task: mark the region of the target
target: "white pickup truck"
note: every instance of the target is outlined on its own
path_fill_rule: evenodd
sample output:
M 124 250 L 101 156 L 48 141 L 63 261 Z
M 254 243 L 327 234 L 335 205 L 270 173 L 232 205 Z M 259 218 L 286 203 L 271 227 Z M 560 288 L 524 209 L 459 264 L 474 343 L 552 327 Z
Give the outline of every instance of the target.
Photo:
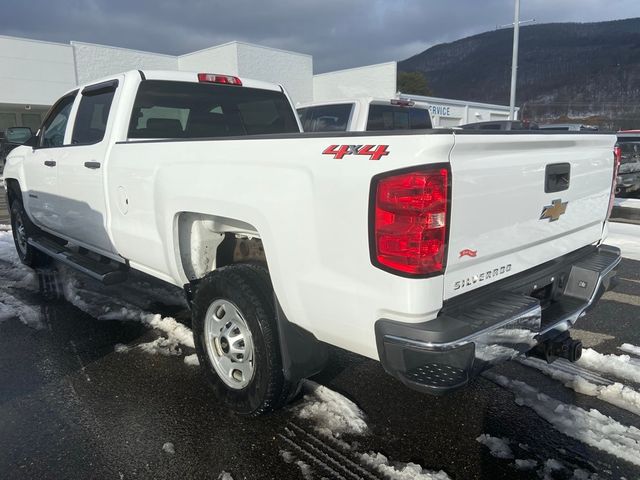
M 219 396 L 238 413 L 255 415 L 280 407 L 294 394 L 301 379 L 322 369 L 328 343 L 380 361 L 387 371 L 409 387 L 437 395 L 460 387 L 488 366 L 524 352 L 552 359 L 580 357 L 580 342 L 571 339 L 567 331 L 613 283 L 620 250 L 602 244 L 612 201 L 615 136 L 595 133 L 422 130 L 303 134 L 293 108 L 281 86 L 222 75 L 176 72 L 132 71 L 79 87 L 63 96 L 52 108 L 35 137 L 10 153 L 4 172 L 16 247 L 23 262 L 36 267 L 53 257 L 107 283 L 121 281 L 132 268 L 185 289 L 191 301 L 195 343 L 202 370 Z
M 433 128 L 427 104 L 421 103 L 406 99 L 384 99 L 369 97 L 358 97 L 360 98 L 301 104 L 296 107 L 305 132 L 354 132 L 400 130 L 422 130 Z

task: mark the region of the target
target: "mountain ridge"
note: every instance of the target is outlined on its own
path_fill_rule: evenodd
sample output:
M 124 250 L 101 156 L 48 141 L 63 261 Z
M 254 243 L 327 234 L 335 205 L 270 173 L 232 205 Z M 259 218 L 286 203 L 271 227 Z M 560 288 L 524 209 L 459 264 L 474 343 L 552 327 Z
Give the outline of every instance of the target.
M 627 128 L 640 127 L 640 17 L 602 22 L 582 23 L 549 23 L 521 27 L 520 40 L 517 104 L 521 109 L 521 117 L 544 122 L 558 120 L 598 123 L 604 128 Z M 513 29 L 500 29 L 474 35 L 448 43 L 439 44 L 398 63 L 398 72 L 420 72 L 425 75 L 434 96 L 487 103 L 509 104 Z

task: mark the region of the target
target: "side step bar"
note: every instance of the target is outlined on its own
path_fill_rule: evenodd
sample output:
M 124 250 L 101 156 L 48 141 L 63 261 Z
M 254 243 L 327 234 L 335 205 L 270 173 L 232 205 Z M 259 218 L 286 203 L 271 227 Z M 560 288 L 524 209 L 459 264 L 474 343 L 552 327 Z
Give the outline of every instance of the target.
M 29 238 L 28 243 L 35 248 L 58 261 L 67 265 L 101 282 L 106 285 L 111 285 L 125 281 L 128 273 L 128 266 L 111 261 L 104 263 L 94 259 L 86 255 L 72 251 L 43 236 Z

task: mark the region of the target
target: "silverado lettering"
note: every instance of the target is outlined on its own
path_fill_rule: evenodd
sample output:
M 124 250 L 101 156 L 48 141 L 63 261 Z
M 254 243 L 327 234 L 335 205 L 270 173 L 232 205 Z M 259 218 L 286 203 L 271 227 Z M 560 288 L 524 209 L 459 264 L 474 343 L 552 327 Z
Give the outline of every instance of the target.
M 462 288 L 474 285 L 485 281 L 489 279 L 498 277 L 507 273 L 511 271 L 512 267 L 511 263 L 497 268 L 495 268 L 479 274 L 468 277 L 463 280 L 457 281 L 454 284 L 454 290 L 458 290 Z

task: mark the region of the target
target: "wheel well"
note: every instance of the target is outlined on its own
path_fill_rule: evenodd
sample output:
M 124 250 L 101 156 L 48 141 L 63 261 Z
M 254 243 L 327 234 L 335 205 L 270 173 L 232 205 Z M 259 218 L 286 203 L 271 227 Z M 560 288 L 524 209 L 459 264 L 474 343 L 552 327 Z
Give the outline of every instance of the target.
M 16 179 L 6 179 L 5 182 L 8 201 L 8 206 L 10 210 L 12 204 L 15 199 L 21 199 L 22 194 L 19 183 Z
M 190 281 L 198 280 L 210 272 L 223 266 L 238 263 L 260 263 L 266 265 L 266 258 L 261 239 L 255 227 L 245 222 L 229 218 L 183 211 L 178 217 L 177 225 L 180 260 L 185 274 Z

